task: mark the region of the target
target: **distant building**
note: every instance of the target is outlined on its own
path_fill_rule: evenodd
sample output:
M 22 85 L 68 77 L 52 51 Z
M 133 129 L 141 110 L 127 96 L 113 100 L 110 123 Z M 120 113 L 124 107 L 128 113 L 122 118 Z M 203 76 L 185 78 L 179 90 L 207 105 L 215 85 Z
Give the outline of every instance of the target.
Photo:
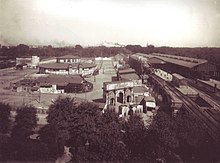
M 80 62 L 80 58 L 75 56 L 69 55 L 68 56 L 58 57 L 57 56 L 56 63 L 48 63 L 39 65 L 39 73 L 44 74 L 48 74 L 65 75 L 76 75 L 76 74 L 84 76 L 88 76 L 93 75 L 93 74 L 96 69 L 96 64 L 92 63 L 90 63 Z
M 141 66 L 145 72 L 149 72 L 148 70 L 152 68 L 156 69 L 160 69 L 170 73 L 177 73 L 185 77 L 190 78 L 197 78 L 201 79 L 206 80 L 217 75 L 217 69 L 216 65 L 210 64 L 207 60 L 203 59 L 199 59 L 187 57 L 179 56 L 164 54 L 154 53 L 150 54 L 136 53 L 130 57 L 130 62 L 138 61 Z M 137 65 L 138 69 L 141 67 Z
M 138 75 L 137 75 L 135 70 L 131 68 L 127 68 L 129 69 L 118 70 L 117 73 L 117 79 L 120 81 L 127 81 L 125 80 L 129 81 L 127 80 L 133 81 L 135 87 L 136 86 L 140 86 L 142 85 L 142 81 Z
M 32 68 L 36 69 L 38 67 L 40 60 L 41 59 L 37 56 L 32 56 L 30 57 L 17 57 L 16 60 L 16 69 L 21 69 L 26 68 L 23 66 L 27 66 L 27 68 Z
M 66 76 L 54 75 L 50 75 L 46 77 L 39 77 L 36 81 L 36 83 L 39 88 L 39 92 L 44 93 L 55 93 L 53 94 L 62 93 L 74 93 L 85 92 L 90 91 L 93 87 L 93 85 L 85 80 L 84 79 L 84 78 L 79 75 Z
M 84 78 L 79 75 L 65 76 L 64 74 L 63 76 L 57 75 L 48 75 L 44 76 L 41 76 L 36 79 L 24 79 L 12 84 L 11 87 L 17 92 L 30 92 L 37 91 L 41 93 L 50 93 L 54 94 L 65 93 L 72 93 L 87 92 L 92 90 L 94 88 L 93 87 L 92 83 L 88 82 L 89 81 L 84 80 Z
M 66 56 L 57 57 L 56 60 L 57 63 L 80 63 L 80 57 L 72 55 L 64 55 Z

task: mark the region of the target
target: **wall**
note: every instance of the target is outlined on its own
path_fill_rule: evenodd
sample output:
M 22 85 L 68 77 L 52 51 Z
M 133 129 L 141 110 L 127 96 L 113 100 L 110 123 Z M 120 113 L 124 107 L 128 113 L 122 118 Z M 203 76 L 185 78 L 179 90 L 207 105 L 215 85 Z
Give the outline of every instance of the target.
M 64 90 L 57 90 L 57 89 L 56 85 L 52 85 L 51 87 L 40 87 L 39 90 L 41 93 L 50 93 L 55 94 L 64 93 Z

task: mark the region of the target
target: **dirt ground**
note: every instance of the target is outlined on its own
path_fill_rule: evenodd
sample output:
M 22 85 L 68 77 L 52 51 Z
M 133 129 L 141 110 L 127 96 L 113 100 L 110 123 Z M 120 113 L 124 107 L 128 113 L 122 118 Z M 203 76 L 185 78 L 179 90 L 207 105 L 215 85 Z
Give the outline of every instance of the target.
M 32 105 L 40 109 L 47 109 L 50 105 L 59 95 L 63 96 L 67 96 L 74 97 L 78 100 L 84 100 L 91 101 L 95 100 L 102 99 L 103 89 L 102 91 L 103 83 L 103 82 L 107 82 L 111 81 L 112 77 L 112 76 L 116 76 L 116 73 L 111 60 L 97 60 L 96 63 L 100 69 L 99 74 L 94 77 L 86 78 L 85 79 L 90 82 L 93 83 L 93 91 L 85 93 L 81 93 L 77 94 L 78 93 L 60 94 L 50 94 L 28 93 L 18 93 L 10 89 L 10 84 L 25 78 L 26 77 L 37 72 L 37 70 L 26 69 L 24 70 L 16 70 L 15 68 L 11 68 L 2 70 L 0 70 L 0 102 L 4 102 L 9 104 L 14 108 L 25 105 Z M 42 113 L 38 114 L 39 122 L 41 124 L 45 124 L 46 122 L 45 118 L 47 114 L 40 114 Z

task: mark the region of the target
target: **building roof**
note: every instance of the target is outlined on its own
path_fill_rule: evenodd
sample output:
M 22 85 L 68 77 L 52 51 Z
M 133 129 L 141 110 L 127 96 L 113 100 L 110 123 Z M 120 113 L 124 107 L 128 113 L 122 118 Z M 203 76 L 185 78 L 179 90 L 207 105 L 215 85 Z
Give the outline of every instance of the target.
M 121 79 L 132 80 L 136 80 L 140 79 L 138 75 L 136 73 L 132 73 L 130 74 L 124 74 L 120 75 Z
M 150 58 L 149 57 L 148 63 L 151 64 L 164 64 L 166 63 L 162 60 L 158 58 L 154 57 Z
M 130 68 L 122 70 L 118 70 L 118 73 L 121 74 L 125 74 L 136 73 L 136 71 L 134 69 Z
M 54 85 L 63 86 L 69 85 L 67 84 L 72 83 L 79 84 L 81 83 L 85 80 L 79 75 L 64 76 L 58 75 L 50 75 L 46 77 L 40 77 L 37 79 L 36 80 L 37 84 L 38 82 L 40 86 Z
M 85 68 L 89 68 L 96 67 L 96 65 L 92 63 L 45 63 L 47 64 L 42 64 L 38 66 L 41 68 L 56 69 L 68 69 L 69 66 L 76 67 L 81 66 L 79 67 Z
M 135 86 L 137 87 L 133 87 L 133 93 L 144 93 L 148 91 L 148 89 L 146 87 L 142 86 Z
M 146 98 L 145 96 L 145 101 L 152 102 L 156 102 L 155 98 L 151 96 L 147 96 Z
M 69 55 L 64 55 L 66 56 L 55 57 L 58 59 L 80 59 L 80 57 L 79 56 Z
M 198 92 L 192 88 L 188 86 L 181 86 L 176 88 L 185 95 L 195 95 L 193 96 L 198 95 Z
M 160 59 L 165 62 L 174 64 L 185 67 L 190 68 L 192 68 L 199 65 L 204 64 L 202 63 L 207 63 L 208 61 L 203 59 L 199 59 L 187 57 L 179 56 L 164 54 L 155 53 L 149 54 L 137 53 L 137 55 L 139 55 L 149 58 L 155 58 L 155 57 L 159 59 Z
M 220 81 L 219 81 L 212 79 L 211 79 L 207 81 L 202 80 L 198 79 L 199 81 L 209 85 L 213 87 L 215 87 L 216 84 L 216 88 L 220 90 Z
M 145 97 L 142 95 L 138 95 L 140 96 L 135 96 L 134 99 L 134 104 L 141 104 L 143 101 Z
M 172 76 L 176 78 L 181 80 L 184 79 L 186 78 L 181 75 L 176 73 L 173 73 Z

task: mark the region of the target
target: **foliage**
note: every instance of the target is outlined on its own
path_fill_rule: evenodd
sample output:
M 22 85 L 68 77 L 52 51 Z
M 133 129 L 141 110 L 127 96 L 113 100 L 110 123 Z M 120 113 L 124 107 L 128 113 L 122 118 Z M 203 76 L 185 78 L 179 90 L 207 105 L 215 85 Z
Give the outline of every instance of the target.
M 15 118 L 14 126 L 11 133 L 0 133 L 0 161 L 14 160 L 19 161 L 44 161 L 49 160 L 53 161 L 64 154 L 64 146 L 68 146 L 73 156 L 71 161 L 82 162 L 155 162 L 161 161 L 172 162 L 181 162 L 182 160 L 186 162 L 216 162 L 220 160 L 219 155 L 220 147 L 219 142 L 216 142 L 208 136 L 202 123 L 186 112 L 181 110 L 177 115 L 173 117 L 163 112 L 159 111 L 148 128 L 145 127 L 141 117 L 136 115 L 130 116 L 128 120 L 121 119 L 113 109 L 107 109 L 104 113 L 99 110 L 98 106 L 91 102 L 76 103 L 74 98 L 59 96 L 50 107 L 47 118 L 48 123 L 39 130 L 39 138 L 33 140 L 30 136 L 37 124 L 36 109 L 33 107 L 25 106 L 19 109 Z M 8 111 L 3 113 L 8 116 Z M 1 103 L 1 106 L 9 106 Z
M 34 140 L 28 139 L 19 147 L 19 150 L 17 150 L 15 158 L 16 160 L 25 161 L 38 161 L 47 160 L 48 154 L 48 150 L 46 144 L 42 143 L 38 140 Z
M 50 156 L 54 156 L 55 157 L 60 156 L 63 154 L 64 150 L 64 146 L 66 142 L 66 141 L 70 139 L 69 127 L 71 119 L 76 110 L 76 102 L 71 97 L 63 98 L 60 95 L 49 108 L 47 119 L 48 123 L 40 132 L 40 139 L 44 142 L 48 144 L 49 148 Z
M 8 153 L 9 153 L 8 149 L 10 148 L 8 148 L 9 140 L 9 135 L 8 134 L 4 134 L 0 133 L 0 161 L 2 161 L 8 158 Z
M 11 121 L 10 118 L 10 114 L 11 108 L 8 104 L 2 103 L 0 101 L 0 133 L 4 134 L 7 133 L 8 133 L 10 126 Z
M 163 112 L 157 112 L 159 113 L 155 116 L 150 128 L 155 130 L 157 132 L 158 136 L 160 142 L 163 142 L 164 146 L 168 148 L 169 150 L 173 150 L 178 147 L 179 143 L 178 138 L 177 140 L 176 126 L 177 128 L 175 121 L 170 116 Z
M 20 141 L 29 138 L 30 135 L 33 134 L 33 129 L 36 127 L 37 123 L 36 108 L 35 108 L 31 106 L 26 106 L 22 107 L 17 110 L 17 114 L 15 118 L 15 126 L 13 128 L 12 132 L 12 136 L 15 140 Z
M 140 161 L 142 161 L 146 159 L 146 156 L 149 154 L 145 153 L 145 152 L 148 147 L 147 147 L 145 142 L 146 140 L 147 129 L 145 128 L 144 123 L 140 116 L 134 115 L 129 118 L 129 119 L 125 124 L 125 143 L 128 149 L 130 157 L 131 160 Z
M 30 152 L 31 149 L 28 150 L 27 145 L 29 148 L 31 144 L 29 144 L 30 138 L 30 136 L 34 133 L 33 131 L 34 129 L 37 125 L 37 121 L 36 108 L 32 106 L 23 106 L 17 110 L 17 114 L 15 118 L 15 123 L 11 134 L 10 143 L 8 144 L 10 152 L 10 158 L 18 160 L 23 161 L 30 159 L 28 156 L 24 155 L 25 154 L 29 152 Z
M 193 116 L 187 112 L 180 110 L 179 114 L 175 117 L 175 122 L 177 126 L 177 131 L 176 131 L 179 142 L 178 153 L 187 161 L 199 161 L 197 162 L 203 161 L 207 158 L 210 159 L 206 161 L 214 160 L 216 156 L 216 145 L 215 147 L 216 142 L 212 140 L 206 131 L 206 129 L 203 123 Z M 206 154 L 206 155 L 203 154 L 207 153 Z
M 101 161 L 122 161 L 127 159 L 128 158 L 128 154 L 125 143 L 124 142 L 124 134 L 122 131 L 122 123 L 117 114 L 112 110 L 105 110 L 105 112 L 101 115 L 100 120 L 99 126 L 97 126 L 98 131 L 94 138 L 95 139 L 90 140 L 90 145 L 88 151 L 90 154 L 90 160 Z
M 39 134 L 40 142 L 44 143 L 47 147 L 48 153 L 48 157 L 49 159 L 53 159 L 53 160 L 62 155 L 63 153 L 63 144 L 61 147 L 58 143 L 58 139 L 59 140 L 57 135 L 58 131 L 57 133 L 57 129 L 56 127 L 49 124 L 46 124 L 45 126 L 40 129 Z

